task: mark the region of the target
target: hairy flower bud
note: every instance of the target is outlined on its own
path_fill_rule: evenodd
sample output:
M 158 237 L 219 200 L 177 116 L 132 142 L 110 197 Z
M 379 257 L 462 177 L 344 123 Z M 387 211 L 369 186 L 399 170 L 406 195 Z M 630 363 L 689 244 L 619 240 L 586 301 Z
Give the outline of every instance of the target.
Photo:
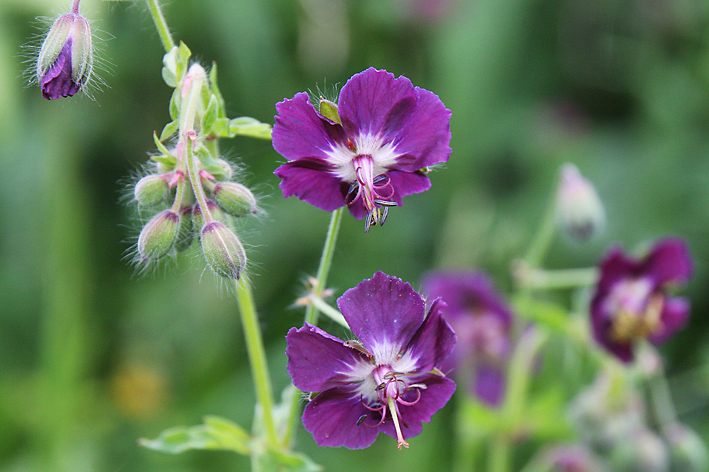
M 201 236 L 202 248 L 206 259 L 210 266 L 219 276 L 227 278 L 239 279 L 241 273 L 245 267 L 247 259 L 243 246 L 235 234 L 221 222 L 215 221 L 205 225 L 202 229 Z
M 585 241 L 602 230 L 605 225 L 605 210 L 593 185 L 581 175 L 577 167 L 572 164 L 565 164 L 562 169 L 561 181 L 557 196 L 557 210 L 559 219 L 562 226 L 574 239 L 581 241 Z
M 187 249 L 191 246 L 194 239 L 194 229 L 192 215 L 192 207 L 184 207 L 180 210 L 181 222 L 176 242 L 175 243 L 175 248 L 179 253 Z
M 134 193 L 135 201 L 144 206 L 153 206 L 165 201 L 169 194 L 169 187 L 168 183 L 164 177 L 160 175 L 149 175 L 140 179 L 136 185 L 135 184 Z
M 194 228 L 203 228 L 206 223 L 203 213 L 202 209 L 198 204 L 193 206 L 192 212 L 192 216 Z M 213 220 L 221 221 L 223 220 L 223 216 L 217 204 L 210 200 L 207 200 L 207 206 Z
M 226 212 L 233 216 L 239 217 L 248 215 L 253 213 L 257 213 L 257 209 L 256 200 L 252 192 L 246 186 L 232 182 L 219 182 L 213 190 L 213 196 L 216 203 L 220 207 Z
M 181 226 L 181 216 L 171 210 L 164 210 L 153 217 L 145 226 L 140 233 L 137 246 L 140 256 L 141 262 L 158 259 L 166 255 L 171 249 L 175 243 Z
M 91 77 L 93 66 L 93 48 L 91 30 L 87 19 L 80 15 L 78 11 L 78 1 L 75 1 L 71 12 L 61 16 L 54 22 L 41 47 L 37 61 L 37 77 L 43 96 L 48 99 L 54 99 L 72 96 L 84 87 Z

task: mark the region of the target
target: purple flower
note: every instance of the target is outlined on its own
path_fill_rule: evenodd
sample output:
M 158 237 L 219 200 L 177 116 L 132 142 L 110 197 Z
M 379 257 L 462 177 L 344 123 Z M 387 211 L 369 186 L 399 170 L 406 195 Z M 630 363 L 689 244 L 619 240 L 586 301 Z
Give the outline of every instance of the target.
M 676 238 L 659 241 L 644 259 L 638 260 L 627 257 L 620 248 L 612 248 L 600 265 L 601 273 L 591 305 L 591 319 L 594 336 L 597 341 L 622 361 L 627 363 L 633 360 L 633 347 L 635 340 L 646 339 L 657 344 L 665 341 L 687 323 L 689 311 L 689 302 L 683 298 L 667 296 L 666 289 L 671 285 L 686 283 L 692 274 L 692 263 L 685 241 Z
M 445 304 L 441 310 L 444 316 L 453 328 L 459 341 L 448 360 L 442 367 L 444 372 L 450 373 L 460 380 L 466 380 L 470 382 L 472 392 L 482 401 L 492 406 L 499 406 L 504 396 L 506 364 L 510 349 L 510 331 L 513 317 L 511 312 L 495 290 L 491 281 L 483 273 L 469 272 L 436 272 L 425 276 L 422 292 L 431 297 L 440 297 Z
M 275 174 L 282 179 L 280 186 L 285 197 L 295 196 L 323 210 L 332 211 L 345 205 L 358 220 L 366 217 L 365 232 L 372 225 L 384 223 L 389 206 L 401 205 L 402 196 L 425 191 L 431 186 L 425 173 L 428 166 L 447 161 L 451 151 L 449 121 L 451 113 L 436 95 L 429 91 L 416 87 L 405 77 L 396 78 L 391 73 L 370 68 L 352 77 L 341 89 L 338 105 L 323 99 L 318 112 L 313 106 L 307 93 L 302 92 L 276 105 L 278 113 L 272 135 L 274 149 L 290 161 L 276 169 Z
M 292 328 L 287 335 L 288 370 L 296 387 L 306 392 L 317 392 L 305 408 L 303 419 L 305 429 L 312 433 L 317 445 L 357 449 L 371 446 L 380 431 L 398 439 L 398 448 L 409 446 L 405 439 L 420 434 L 423 422 L 429 422 L 432 415 L 446 404 L 455 390 L 455 383 L 436 369 L 450 353 L 455 343 L 455 335 L 440 313 L 441 302 L 435 300 L 426 314 L 425 301 L 409 284 L 378 271 L 372 279 L 365 280 L 338 299 L 338 306 L 358 340 L 343 341 L 308 323 L 301 329 Z
M 44 98 L 51 100 L 59 98 L 72 96 L 84 87 L 89 80 L 93 69 L 93 49 L 91 32 L 88 20 L 78 13 L 79 1 L 75 0 L 71 12 L 61 16 L 54 22 L 41 47 L 37 62 L 37 78 Z

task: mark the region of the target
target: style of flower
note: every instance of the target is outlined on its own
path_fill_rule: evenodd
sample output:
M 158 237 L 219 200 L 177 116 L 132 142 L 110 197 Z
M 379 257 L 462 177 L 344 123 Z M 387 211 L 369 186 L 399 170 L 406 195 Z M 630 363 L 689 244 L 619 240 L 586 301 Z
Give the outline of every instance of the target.
M 446 404 L 455 390 L 455 383 L 436 369 L 450 353 L 455 343 L 455 334 L 440 314 L 441 302 L 435 299 L 427 313 L 425 301 L 409 284 L 378 271 L 372 279 L 367 279 L 345 293 L 337 300 L 338 306 L 358 340 L 343 341 L 310 324 L 298 329 L 292 327 L 287 336 L 288 371 L 296 387 L 303 391 L 313 392 L 303 414 L 303 423 L 318 445 L 357 449 L 371 446 L 380 431 L 398 439 L 398 448 L 409 446 L 406 439 L 421 433 L 423 422 L 429 422 L 432 415 Z
M 505 394 L 505 375 L 506 365 L 510 350 L 510 332 L 513 316 L 487 276 L 479 272 L 463 271 L 432 272 L 424 278 L 422 292 L 430 297 L 440 297 L 445 304 L 441 310 L 445 319 L 449 322 L 457 336 L 458 342 L 451 355 L 440 368 L 460 381 L 469 381 L 471 391 L 475 396 L 488 405 L 499 406 Z
M 626 256 L 620 248 L 612 248 L 600 265 L 601 274 L 591 304 L 591 321 L 595 340 L 626 364 L 634 359 L 633 348 L 636 341 L 646 339 L 656 344 L 666 341 L 688 321 L 690 303 L 685 299 L 666 295 L 669 286 L 686 283 L 692 274 L 693 268 L 688 248 L 682 239 L 670 238 L 658 242 L 643 259 L 637 260 Z
M 44 98 L 51 100 L 59 98 L 72 96 L 84 87 L 91 77 L 93 66 L 93 47 L 91 31 L 88 20 L 79 14 L 79 6 L 80 0 L 74 0 L 71 12 L 61 16 L 54 22 L 41 47 L 37 61 L 37 78 Z
M 405 77 L 396 78 L 387 71 L 370 68 L 353 76 L 342 88 L 337 104 L 321 99 L 318 111 L 314 108 L 307 93 L 302 92 L 275 105 L 278 112 L 272 134 L 274 149 L 289 161 L 274 171 L 281 180 L 280 186 L 285 197 L 295 196 L 323 210 L 332 211 L 346 205 L 357 219 L 365 218 L 365 232 L 373 225 L 385 223 L 389 206 L 401 205 L 403 196 L 426 191 L 431 184 L 426 172 L 429 166 L 447 161 L 451 151 L 449 122 L 451 113 L 436 95 L 429 91 L 416 87 Z

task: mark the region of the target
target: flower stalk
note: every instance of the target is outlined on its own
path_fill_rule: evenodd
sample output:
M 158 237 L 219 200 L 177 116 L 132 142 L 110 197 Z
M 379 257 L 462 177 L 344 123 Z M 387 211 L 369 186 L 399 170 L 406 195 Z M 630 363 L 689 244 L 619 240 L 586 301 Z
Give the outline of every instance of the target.
M 168 26 L 164 17 L 158 0 L 147 0 L 149 10 L 154 22 L 162 44 L 166 53 L 170 52 L 175 46 L 175 44 L 170 33 Z M 76 0 L 77 4 L 78 0 Z

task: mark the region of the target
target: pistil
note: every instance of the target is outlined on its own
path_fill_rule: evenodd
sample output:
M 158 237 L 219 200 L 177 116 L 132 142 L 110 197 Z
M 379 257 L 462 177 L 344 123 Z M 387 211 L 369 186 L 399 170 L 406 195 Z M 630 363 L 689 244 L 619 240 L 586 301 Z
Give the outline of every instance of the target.
M 400 451 L 402 447 L 408 448 L 409 444 L 403 437 L 398 416 L 398 406 L 396 405 L 396 401 L 394 397 L 388 397 L 388 405 L 396 431 L 397 435 L 397 446 Z

